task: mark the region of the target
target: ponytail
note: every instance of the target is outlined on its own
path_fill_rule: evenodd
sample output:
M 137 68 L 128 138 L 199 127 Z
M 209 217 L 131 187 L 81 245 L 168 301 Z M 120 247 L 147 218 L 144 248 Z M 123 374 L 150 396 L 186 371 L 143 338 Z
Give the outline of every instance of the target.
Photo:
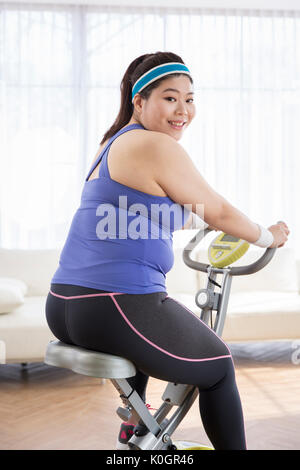
M 142 63 L 145 58 L 150 56 L 153 54 L 144 54 L 137 58 L 130 64 L 125 73 L 120 85 L 121 97 L 120 109 L 116 119 L 114 123 L 104 135 L 100 145 L 110 138 L 128 123 L 131 118 L 133 111 L 133 104 L 131 99 L 133 83 L 131 77 L 133 76 L 134 72 L 139 64 Z

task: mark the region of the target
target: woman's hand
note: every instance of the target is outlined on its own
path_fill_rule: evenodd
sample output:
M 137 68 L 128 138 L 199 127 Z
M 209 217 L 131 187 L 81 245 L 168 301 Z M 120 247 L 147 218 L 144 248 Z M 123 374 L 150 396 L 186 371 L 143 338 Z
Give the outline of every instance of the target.
M 278 248 L 283 247 L 287 240 L 288 240 L 288 236 L 290 232 L 288 227 L 286 223 L 280 220 L 277 224 L 273 225 L 268 228 L 271 232 L 273 234 L 274 240 L 273 245 L 272 243 L 271 248 Z

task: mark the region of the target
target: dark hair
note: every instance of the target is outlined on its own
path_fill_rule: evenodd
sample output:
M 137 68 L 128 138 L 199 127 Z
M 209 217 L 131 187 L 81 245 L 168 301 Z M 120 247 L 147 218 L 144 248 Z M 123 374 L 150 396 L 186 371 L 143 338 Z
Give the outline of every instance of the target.
M 149 70 L 159 65 L 170 62 L 177 62 L 184 63 L 181 57 L 171 52 L 157 52 L 152 54 L 145 54 L 138 57 L 130 64 L 125 73 L 121 82 L 120 88 L 121 92 L 121 98 L 120 109 L 116 119 L 112 126 L 107 131 L 104 135 L 100 145 L 110 138 L 128 123 L 132 116 L 134 108 L 132 101 L 132 88 L 137 79 Z M 157 80 L 150 84 L 139 93 L 144 99 L 148 99 L 153 89 L 159 86 L 162 81 L 169 78 L 170 74 Z M 175 74 L 171 76 L 181 76 L 180 72 Z M 192 78 L 189 76 L 191 83 L 193 83 Z

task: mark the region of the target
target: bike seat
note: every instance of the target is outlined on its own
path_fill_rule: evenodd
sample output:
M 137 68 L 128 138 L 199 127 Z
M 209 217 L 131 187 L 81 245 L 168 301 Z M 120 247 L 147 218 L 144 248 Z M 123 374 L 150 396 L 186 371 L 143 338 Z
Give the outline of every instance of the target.
M 94 377 L 112 379 L 128 378 L 136 375 L 136 369 L 134 364 L 130 361 L 124 358 L 118 356 L 95 351 L 72 345 L 67 344 L 57 340 L 58 341 L 52 341 L 48 344 L 44 361 L 46 364 L 58 367 L 70 369 L 75 372 L 81 374 Z

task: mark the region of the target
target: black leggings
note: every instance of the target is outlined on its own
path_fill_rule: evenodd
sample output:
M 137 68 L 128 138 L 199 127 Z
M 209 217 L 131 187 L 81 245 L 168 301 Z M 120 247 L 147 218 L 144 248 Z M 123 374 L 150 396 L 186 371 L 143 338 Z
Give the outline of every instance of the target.
M 118 355 L 128 359 L 134 363 L 138 371 L 137 375 L 128 380 L 145 401 L 145 390 L 149 376 L 169 382 L 197 385 L 199 391 L 199 401 L 201 417 L 205 430 L 215 449 L 232 450 L 246 448 L 242 408 L 236 384 L 233 362 L 229 349 L 219 337 L 192 312 L 183 305 L 163 292 L 147 294 L 132 294 L 110 293 L 100 290 L 72 285 L 52 284 L 46 303 L 46 318 L 52 332 L 61 341 L 88 349 Z

